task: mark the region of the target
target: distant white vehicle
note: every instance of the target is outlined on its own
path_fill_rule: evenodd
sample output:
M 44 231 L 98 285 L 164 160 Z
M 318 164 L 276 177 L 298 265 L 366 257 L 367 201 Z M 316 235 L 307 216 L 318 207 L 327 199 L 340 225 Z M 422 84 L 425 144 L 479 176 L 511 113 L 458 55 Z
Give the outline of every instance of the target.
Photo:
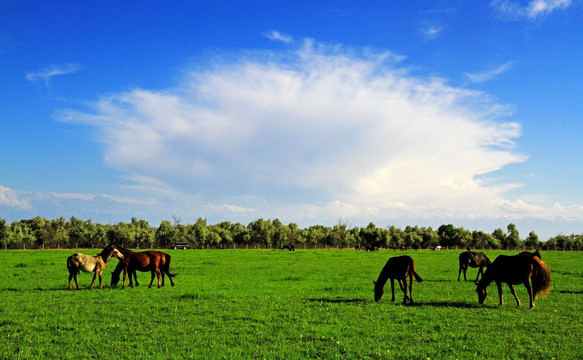
M 189 244 L 186 242 L 181 242 L 173 244 L 171 246 L 172 249 L 187 249 L 189 248 Z

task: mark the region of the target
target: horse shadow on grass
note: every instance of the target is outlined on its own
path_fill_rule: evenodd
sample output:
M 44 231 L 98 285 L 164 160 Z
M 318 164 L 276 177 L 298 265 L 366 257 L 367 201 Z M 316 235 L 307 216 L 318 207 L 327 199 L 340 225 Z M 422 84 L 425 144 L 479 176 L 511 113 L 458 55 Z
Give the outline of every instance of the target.
M 567 294 L 583 294 L 583 290 L 558 290 L 558 293 Z
M 421 302 L 416 302 L 412 304 L 408 304 L 405 306 L 418 307 L 424 307 L 429 306 L 427 307 L 446 308 L 455 308 L 464 309 L 462 308 L 472 309 L 481 307 L 485 306 L 477 303 L 473 303 L 457 301 L 419 301 Z
M 410 304 L 406 304 L 403 306 L 418 307 L 425 307 L 448 308 L 465 308 L 472 309 L 486 306 L 475 303 L 471 303 L 458 301 L 421 301 Z M 310 298 L 305 300 L 309 302 L 326 303 L 355 304 L 374 303 L 373 299 L 353 298 Z M 401 305 L 400 301 L 396 302 L 396 304 Z M 390 301 L 387 303 L 391 303 Z
M 348 303 L 346 304 L 354 303 L 354 304 L 370 302 L 368 300 L 360 298 L 347 299 L 339 298 L 332 298 L 334 299 L 326 298 L 310 298 L 305 300 L 309 302 L 328 303 Z

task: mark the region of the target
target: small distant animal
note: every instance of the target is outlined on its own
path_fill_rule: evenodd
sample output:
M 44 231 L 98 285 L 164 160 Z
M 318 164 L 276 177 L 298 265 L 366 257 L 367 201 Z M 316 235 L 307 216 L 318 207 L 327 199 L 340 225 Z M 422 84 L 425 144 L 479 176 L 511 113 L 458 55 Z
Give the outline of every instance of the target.
M 498 256 L 487 270 L 480 281 L 476 283 L 479 303 L 483 304 L 488 293 L 487 288 L 492 281 L 495 281 L 498 289 L 499 297 L 499 305 L 503 305 L 502 288 L 501 283 L 507 283 L 511 292 L 515 299 L 518 307 L 520 302 L 517 296 L 513 285 L 524 284 L 529 295 L 530 305 L 530 309 L 535 307 L 534 299 L 540 294 L 546 296 L 551 286 L 551 271 L 547 264 L 536 256 L 519 254 L 519 255 L 510 256 L 502 255 Z
M 469 249 L 459 255 L 459 260 L 458 281 L 460 281 L 460 277 L 463 270 L 464 280 L 467 281 L 466 274 L 468 267 L 479 268 L 476 279 L 477 282 L 481 274 L 483 277 L 483 268 L 490 266 L 491 262 L 485 254 L 481 252 L 473 252 Z
M 125 257 L 121 253 L 110 244 L 103 249 L 99 254 L 94 256 L 77 253 L 68 257 L 67 260 L 67 267 L 69 274 L 69 278 L 68 289 L 72 291 L 71 280 L 74 279 L 77 289 L 81 290 L 78 281 L 78 276 L 80 271 L 89 272 L 87 273 L 95 272 L 93 279 L 89 288 L 92 289 L 97 276 L 99 276 L 99 285 L 100 289 L 103 289 L 102 284 L 102 274 L 107 262 L 111 259 L 112 256 L 122 260 Z
M 415 263 L 412 257 L 407 255 L 391 257 L 384 266 L 377 280 L 373 281 L 374 287 L 374 298 L 376 302 L 380 301 L 384 293 L 384 287 L 389 278 L 391 281 L 391 285 L 392 297 L 391 301 L 395 301 L 394 280 L 397 280 L 404 294 L 403 303 L 404 305 L 408 302 L 413 303 L 413 298 L 412 294 L 413 286 L 413 279 L 414 279 L 421 283 L 423 280 L 415 271 Z M 409 297 L 407 294 L 407 276 L 409 279 Z

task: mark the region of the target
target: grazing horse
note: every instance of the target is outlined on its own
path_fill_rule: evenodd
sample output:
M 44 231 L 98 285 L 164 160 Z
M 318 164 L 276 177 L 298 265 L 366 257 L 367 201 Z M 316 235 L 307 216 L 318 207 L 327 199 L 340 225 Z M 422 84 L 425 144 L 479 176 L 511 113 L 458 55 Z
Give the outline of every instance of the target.
M 520 302 L 517 296 L 513 285 L 524 284 L 529 294 L 530 308 L 534 308 L 535 305 L 534 300 L 540 292 L 545 297 L 551 286 L 551 273 L 550 269 L 546 263 L 536 256 L 519 254 L 519 255 L 510 256 L 502 255 L 498 256 L 487 270 L 480 281 L 476 283 L 479 303 L 483 304 L 487 295 L 487 288 L 492 281 L 495 281 L 498 289 L 500 305 L 503 305 L 502 290 L 501 283 L 508 283 L 510 290 L 516 301 L 518 306 L 520 306 Z
M 169 254 L 161 252 L 150 250 L 152 251 L 146 251 L 146 253 L 151 252 L 155 252 L 159 254 L 160 258 L 159 268 L 162 278 L 161 286 L 165 286 L 165 276 L 166 274 L 169 278 L 172 286 L 176 286 L 172 278 L 179 274 L 174 274 L 170 273 L 170 269 L 171 257 Z M 125 265 L 121 260 L 113 271 L 110 285 L 114 287 L 117 285 L 120 279 L 120 273 L 125 269 Z M 132 268 L 128 268 L 129 286 L 133 288 L 133 280 L 135 280 L 135 285 L 139 287 L 139 283 L 137 277 L 137 271 Z
M 74 278 L 77 289 L 80 290 L 78 282 L 78 277 L 80 270 L 87 272 L 95 272 L 90 287 L 91 290 L 98 275 L 99 277 L 99 285 L 100 289 L 103 289 L 102 284 L 102 274 L 107 262 L 111 259 L 112 256 L 122 259 L 124 258 L 123 254 L 111 245 L 107 245 L 98 255 L 92 256 L 79 253 L 69 256 L 67 260 L 67 266 L 69 273 L 69 278 L 68 289 L 72 291 L 71 280 Z
M 466 273 L 469 266 L 474 268 L 479 267 L 478 273 L 477 274 L 476 281 L 478 280 L 479 276 L 484 274 L 483 267 L 487 267 L 491 265 L 491 262 L 485 254 L 481 252 L 473 252 L 468 249 L 467 251 L 459 255 L 459 262 L 458 281 L 460 281 L 460 277 L 463 270 L 464 280 L 467 281 Z
M 380 301 L 384 293 L 384 287 L 388 279 L 391 279 L 392 301 L 395 301 L 394 281 L 396 278 L 404 294 L 403 304 L 406 304 L 408 299 L 413 304 L 412 290 L 413 288 L 413 277 L 419 282 L 423 281 L 421 277 L 415 272 L 415 263 L 412 257 L 405 255 L 401 256 L 391 257 L 383 268 L 377 280 L 373 282 L 375 286 L 374 290 L 375 294 L 374 298 L 376 302 Z M 410 280 L 409 289 L 409 296 L 407 296 L 407 276 Z
M 124 276 L 123 277 L 123 288 L 125 288 L 127 273 L 131 275 L 132 271 L 140 271 L 144 272 L 149 271 L 151 272 L 151 281 L 149 287 L 151 289 L 154 279 L 157 275 L 158 283 L 158 287 L 161 287 L 160 278 L 160 267 L 161 257 L 159 253 L 155 251 L 135 252 L 131 250 L 120 247 L 114 244 L 113 246 L 123 254 L 124 258 L 120 261 L 123 265 Z M 133 285 L 130 278 L 130 286 L 133 287 Z M 114 279 L 112 274 L 112 284 Z

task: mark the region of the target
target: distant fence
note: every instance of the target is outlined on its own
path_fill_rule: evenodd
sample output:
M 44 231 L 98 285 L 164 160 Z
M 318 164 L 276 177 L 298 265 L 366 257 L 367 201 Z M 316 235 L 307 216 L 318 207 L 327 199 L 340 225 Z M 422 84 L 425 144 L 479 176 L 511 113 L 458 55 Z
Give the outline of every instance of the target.
M 230 245 L 216 246 L 208 245 L 188 248 L 191 250 L 224 249 L 227 250 L 280 250 L 279 246 L 267 246 L 264 244 L 228 244 Z M 488 247 L 475 247 L 471 250 L 497 250 L 520 251 L 533 251 L 537 250 L 544 251 L 568 251 L 579 252 L 583 248 L 575 247 L 542 246 L 537 248 L 521 247 L 508 247 L 504 248 Z M 81 247 L 77 245 L 73 248 L 57 246 L 33 245 L 22 244 L 17 247 L 8 247 L 6 243 L 0 249 L 7 250 L 57 250 L 99 249 L 105 246 L 103 245 L 95 244 L 90 247 Z M 301 244 L 295 245 L 295 250 L 355 250 L 355 246 L 343 247 L 337 245 L 333 246 L 327 245 Z M 440 250 L 458 251 L 467 249 L 465 247 L 456 247 L 444 247 Z M 407 248 L 407 250 L 431 250 L 428 248 L 421 248 L 417 249 L 411 248 Z M 385 247 L 379 247 L 378 250 L 395 250 L 395 248 L 390 249 Z M 139 250 L 141 246 L 137 245 L 136 247 L 129 247 Z M 150 249 L 142 244 L 141 249 Z M 170 250 L 170 248 L 156 248 L 159 249 L 166 249 Z M 285 248 L 281 251 L 289 249 Z

